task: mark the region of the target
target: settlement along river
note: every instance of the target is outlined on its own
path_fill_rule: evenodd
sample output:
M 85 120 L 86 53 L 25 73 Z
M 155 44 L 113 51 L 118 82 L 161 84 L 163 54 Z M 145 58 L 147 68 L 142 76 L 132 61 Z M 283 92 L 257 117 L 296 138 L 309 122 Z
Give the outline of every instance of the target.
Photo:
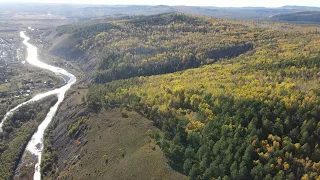
M 36 132 L 32 137 L 27 146 L 24 152 L 29 152 L 34 155 L 38 158 L 38 162 L 35 166 L 34 180 L 41 180 L 40 168 L 41 158 L 43 147 L 43 139 L 44 133 L 57 111 L 59 106 L 64 99 L 65 94 L 68 89 L 76 82 L 76 77 L 72 74 L 61 68 L 55 67 L 42 62 L 38 59 L 38 55 L 37 48 L 28 42 L 30 38 L 26 36 L 24 32 L 20 32 L 20 36 L 24 39 L 23 44 L 27 46 L 27 57 L 26 61 L 31 64 L 37 67 L 41 68 L 46 69 L 53 72 L 57 75 L 62 77 L 66 81 L 65 85 L 61 87 L 45 93 L 39 94 L 34 97 L 28 101 L 21 104 L 12 109 L 8 112 L 0 123 L 0 131 L 2 131 L 3 122 L 16 110 L 20 107 L 29 103 L 40 100 L 51 95 L 58 95 L 58 100 L 54 106 L 50 108 L 50 110 L 43 121 L 39 126 Z

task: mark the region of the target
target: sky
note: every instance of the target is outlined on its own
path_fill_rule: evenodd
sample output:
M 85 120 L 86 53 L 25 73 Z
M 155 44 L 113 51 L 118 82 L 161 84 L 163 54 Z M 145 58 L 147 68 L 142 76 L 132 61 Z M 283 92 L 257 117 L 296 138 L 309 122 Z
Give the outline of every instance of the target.
M 249 6 L 260 7 L 280 7 L 286 5 L 312 6 L 316 6 L 320 7 L 320 0 L 0 0 L 0 2 L 31 2 L 54 3 L 67 3 L 90 4 L 98 4 L 121 5 L 175 5 L 198 6 L 208 6 L 229 7 L 245 7 Z

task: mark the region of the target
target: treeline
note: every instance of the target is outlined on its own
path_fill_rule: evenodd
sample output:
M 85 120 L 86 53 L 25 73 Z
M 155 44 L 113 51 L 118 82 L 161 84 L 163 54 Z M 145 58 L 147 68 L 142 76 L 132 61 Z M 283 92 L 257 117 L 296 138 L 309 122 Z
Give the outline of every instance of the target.
M 220 59 L 225 58 L 230 58 L 235 57 L 254 48 L 252 44 L 244 44 L 231 47 L 226 47 L 212 50 L 208 50 L 205 55 L 200 58 L 191 53 L 186 56 L 184 55 L 180 55 L 177 53 L 159 54 L 154 57 L 144 61 L 141 64 L 131 63 L 137 60 L 133 56 L 129 56 L 119 52 L 113 51 L 108 51 L 104 53 L 101 59 L 98 67 L 99 71 L 94 74 L 94 81 L 97 83 L 103 83 L 110 82 L 114 80 L 122 79 L 126 79 L 132 77 L 142 76 L 146 76 L 170 73 L 187 69 L 192 68 L 196 68 L 202 65 L 209 64 L 213 63 Z M 209 58 L 212 59 L 209 61 L 205 61 Z
M 194 16 L 189 16 L 182 14 L 181 14 L 166 13 L 161 15 L 141 16 L 137 16 L 133 19 L 128 21 L 128 22 L 137 27 L 141 27 L 143 28 L 149 26 L 166 26 L 171 24 L 172 23 L 184 23 L 189 24 L 195 26 L 204 25 L 209 24 L 209 21 L 207 21 L 198 17 Z
M 120 28 L 110 23 L 100 23 L 96 24 L 88 24 L 72 25 L 73 26 L 67 25 L 57 27 L 58 36 L 59 35 L 61 35 L 65 33 L 72 34 L 72 37 L 84 39 L 96 34 L 100 32 L 107 31 L 111 29 L 113 29 Z
M 3 131 L 0 135 L 1 142 L 0 143 L 0 175 L 1 179 L 12 179 L 14 175 L 15 168 L 16 168 L 27 144 L 30 139 L 37 129 L 39 124 L 43 121 L 53 104 L 55 104 L 57 100 L 57 97 L 53 96 L 44 99 L 38 102 L 31 103 L 20 108 L 9 117 L 4 124 Z

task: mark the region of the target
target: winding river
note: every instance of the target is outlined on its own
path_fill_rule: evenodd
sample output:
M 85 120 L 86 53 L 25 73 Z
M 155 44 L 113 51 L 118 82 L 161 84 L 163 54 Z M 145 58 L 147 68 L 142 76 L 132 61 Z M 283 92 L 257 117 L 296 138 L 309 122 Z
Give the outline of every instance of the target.
M 59 106 L 64 99 L 65 94 L 76 81 L 76 77 L 72 74 L 61 68 L 55 67 L 42 62 L 38 59 L 38 55 L 37 48 L 28 42 L 30 38 L 26 36 L 22 30 L 19 35 L 24 39 L 23 44 L 27 46 L 27 51 L 28 55 L 26 61 L 31 64 L 37 67 L 41 68 L 46 69 L 53 72 L 57 75 L 62 77 L 66 81 L 65 85 L 61 87 L 45 93 L 39 94 L 34 97 L 28 101 L 20 104 L 8 112 L 7 113 L 0 123 L 0 132 L 2 131 L 2 127 L 5 120 L 16 110 L 22 106 L 27 104 L 31 102 L 37 101 L 43 98 L 47 97 L 51 95 L 58 95 L 58 100 L 55 105 L 51 107 L 46 117 L 43 121 L 39 126 L 36 132 L 28 143 L 25 151 L 29 151 L 33 155 L 37 156 L 38 160 L 37 164 L 35 166 L 34 180 L 41 180 L 40 168 L 41 156 L 43 148 L 43 138 L 46 127 L 47 128 L 57 111 Z

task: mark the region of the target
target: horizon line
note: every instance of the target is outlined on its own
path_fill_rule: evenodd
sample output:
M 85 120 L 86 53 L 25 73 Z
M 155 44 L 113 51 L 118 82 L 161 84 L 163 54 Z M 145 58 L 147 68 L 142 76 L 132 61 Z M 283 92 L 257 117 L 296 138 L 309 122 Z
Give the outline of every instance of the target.
M 0 5 L 1 3 L 12 4 L 16 4 L 20 3 L 29 4 L 56 4 L 75 5 L 94 5 L 113 6 L 166 6 L 173 7 L 177 6 L 196 7 L 207 7 L 226 8 L 278 8 L 290 6 L 303 7 L 308 7 L 312 8 L 312 7 L 316 8 L 320 8 L 320 5 L 311 6 L 307 5 L 297 5 L 291 4 L 293 5 L 287 4 L 289 5 L 275 6 L 223 6 L 205 5 L 177 5 L 157 4 L 114 4 L 96 3 L 79 3 L 61 2 L 31 2 L 7 1 L 3 1 L 5 2 L 0 1 Z

